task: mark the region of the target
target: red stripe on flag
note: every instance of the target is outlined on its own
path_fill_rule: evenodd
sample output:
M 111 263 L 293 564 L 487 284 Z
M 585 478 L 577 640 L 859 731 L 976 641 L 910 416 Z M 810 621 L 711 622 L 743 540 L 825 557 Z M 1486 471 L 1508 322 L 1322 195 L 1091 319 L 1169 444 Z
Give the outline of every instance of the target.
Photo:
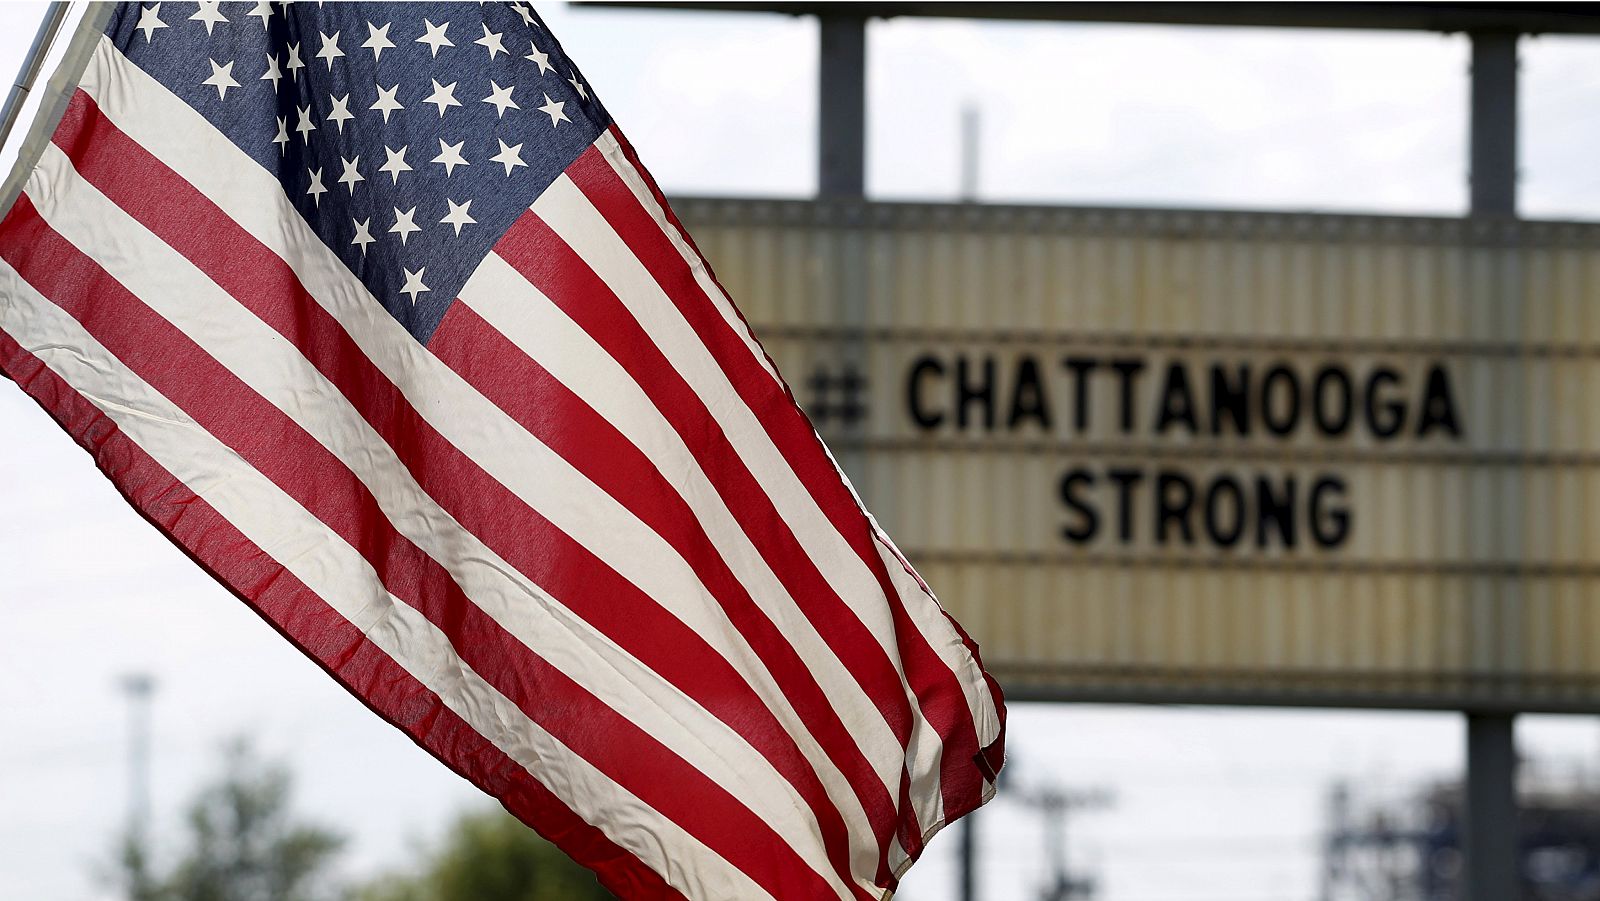
M 0 227 L 0 254 L 39 292 L 65 310 L 126 365 L 339 534 L 370 561 L 387 588 L 445 632 L 462 660 L 565 746 L 697 838 L 778 898 L 836 898 L 832 889 L 768 825 L 715 782 L 516 641 L 462 594 L 446 572 L 396 531 L 358 480 L 319 443 L 153 311 L 43 222 L 24 194 Z
M 452 305 L 427 344 L 439 358 L 536 437 L 630 510 L 678 551 L 760 657 L 784 693 L 834 762 L 845 772 L 868 814 L 878 841 L 881 880 L 890 880 L 886 856 L 895 821 L 892 801 L 803 660 L 731 572 L 683 498 L 635 445 L 537 362 L 526 355 L 463 302 Z M 810 765 L 789 757 L 772 761 L 805 798 L 824 825 L 836 863 L 848 869 L 848 848 L 836 841 L 844 839 L 845 824 Z
M 524 574 L 737 731 L 782 772 L 816 778 L 791 738 L 734 668 L 687 627 L 498 483 L 427 424 L 330 316 L 307 295 L 290 268 L 176 174 L 157 161 L 100 114 L 92 99 L 80 91 L 71 104 L 55 139 L 87 180 L 202 270 L 232 296 L 296 345 L 386 440 L 428 493 L 459 521 Z M 419 607 L 442 628 L 458 619 L 451 610 L 482 612 L 462 596 L 457 606 Z M 845 859 L 833 859 L 841 877 L 863 898 L 869 897 L 853 882 Z M 342 531 L 356 545 L 368 534 L 349 524 Z M 842 821 L 825 840 L 842 850 Z M 495 662 L 467 660 L 488 679 Z M 287 489 L 295 480 L 290 476 L 273 480 Z M 406 570 L 375 563 L 380 573 Z M 528 700 L 501 687 L 519 705 Z M 298 498 L 310 508 L 318 498 Z
M 751 541 L 787 589 L 796 604 L 877 707 L 904 748 L 909 734 L 910 710 L 896 670 L 878 642 L 821 575 L 704 404 L 609 287 L 547 224 L 531 211 L 518 219 L 496 245 L 495 251 L 562 310 L 630 374 L 691 451 Z M 920 830 L 915 828 L 915 811 L 909 804 L 909 775 L 902 764 L 899 817 L 896 831 L 920 851 Z M 853 783 L 860 783 L 859 767 L 871 768 L 863 759 L 855 772 L 845 770 Z M 832 736 L 818 735 L 826 746 L 836 741 Z
M 36 401 L 84 448 L 137 512 L 361 702 L 455 772 L 501 800 L 506 808 L 599 877 L 609 891 L 630 898 L 688 901 L 628 851 L 585 822 L 523 768 L 479 734 L 314 593 L 130 440 L 108 417 L 6 334 L 0 331 L 0 370 Z
M 568 175 L 647 268 L 699 337 L 820 507 L 877 579 L 893 614 L 908 679 L 925 714 L 946 741 L 942 772 L 947 821 L 980 805 L 984 778 L 993 776 L 977 745 L 975 726 L 958 676 L 940 658 L 912 622 L 879 557 L 873 529 L 823 451 L 815 431 L 787 389 L 764 370 L 697 283 L 691 269 L 660 226 L 596 148 L 590 148 L 568 169 Z M 645 170 L 630 158 L 636 171 L 649 183 Z M 957 628 L 970 652 L 977 647 Z M 669 209 L 651 183 L 661 208 Z
M 706 406 L 611 289 L 561 237 L 532 210 L 517 220 L 494 249 L 588 334 L 630 374 L 686 444 L 743 529 L 804 614 L 880 711 L 904 749 L 908 741 L 910 709 L 894 665 L 872 634 L 820 573 Z M 909 853 L 920 853 L 921 837 L 909 799 L 909 774 L 902 765 L 898 832 Z

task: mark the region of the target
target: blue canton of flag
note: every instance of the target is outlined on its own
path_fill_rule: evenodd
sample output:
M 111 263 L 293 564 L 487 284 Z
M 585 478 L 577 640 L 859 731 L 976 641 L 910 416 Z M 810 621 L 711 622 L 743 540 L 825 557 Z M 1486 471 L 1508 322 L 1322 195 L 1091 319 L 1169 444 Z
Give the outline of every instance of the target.
M 105 31 L 133 62 L 191 105 L 235 144 L 275 175 L 307 223 L 405 327 L 425 343 L 459 290 L 498 238 L 549 184 L 609 126 L 611 119 L 530 5 L 455 3 L 329 3 L 304 16 L 294 4 L 212 2 L 122 5 Z

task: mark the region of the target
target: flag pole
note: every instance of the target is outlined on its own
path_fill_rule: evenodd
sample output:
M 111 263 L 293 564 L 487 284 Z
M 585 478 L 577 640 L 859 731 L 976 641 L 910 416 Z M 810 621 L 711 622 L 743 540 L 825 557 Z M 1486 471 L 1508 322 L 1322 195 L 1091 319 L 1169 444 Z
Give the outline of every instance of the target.
M 21 108 L 33 86 L 42 67 L 49 49 L 66 18 L 69 2 L 52 2 L 37 32 L 20 70 L 0 112 L 0 150 L 4 146 L 20 115 Z

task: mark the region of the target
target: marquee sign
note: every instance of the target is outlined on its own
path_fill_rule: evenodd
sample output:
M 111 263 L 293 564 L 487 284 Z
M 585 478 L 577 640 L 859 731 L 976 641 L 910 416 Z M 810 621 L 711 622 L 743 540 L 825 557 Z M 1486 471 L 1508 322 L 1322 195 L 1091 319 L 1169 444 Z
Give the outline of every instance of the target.
M 686 200 L 676 206 L 868 503 L 984 650 L 985 661 L 1017 697 L 1600 711 L 1600 226 L 1433 219 L 932 205 Z

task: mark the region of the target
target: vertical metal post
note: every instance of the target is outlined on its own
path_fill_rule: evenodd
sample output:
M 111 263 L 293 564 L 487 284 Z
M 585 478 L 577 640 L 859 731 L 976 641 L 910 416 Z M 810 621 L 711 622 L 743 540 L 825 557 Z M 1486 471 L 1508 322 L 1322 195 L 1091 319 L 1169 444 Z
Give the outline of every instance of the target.
M 1518 34 L 1502 32 L 1476 32 L 1471 34 L 1471 90 L 1469 159 L 1470 209 L 1473 214 L 1516 215 L 1518 116 Z
M 1511 901 L 1519 897 L 1518 848 L 1518 817 L 1515 787 L 1514 717 L 1508 714 L 1469 714 L 1467 718 L 1468 746 L 1465 793 L 1464 868 L 1465 884 L 1464 901 Z
M 978 863 L 979 859 L 977 851 L 978 837 L 977 824 L 979 812 L 974 810 L 962 819 L 962 829 L 959 866 L 960 872 L 959 901 L 978 901 Z
M 1514 714 L 1468 712 L 1463 842 L 1464 862 L 1464 901 L 1511 901 L 1519 896 L 1519 835 L 1515 780 Z M 1476 32 L 1471 34 L 1470 117 L 1470 212 L 1474 215 L 1516 216 L 1518 117 L 1518 34 L 1503 32 Z
M 820 14 L 818 193 L 823 198 L 848 201 L 863 199 L 865 186 L 866 106 L 866 17 L 852 10 L 849 4 L 839 4 Z M 838 321 L 843 328 L 837 347 L 838 361 L 846 372 L 854 372 L 870 380 L 872 370 L 865 331 L 867 324 L 867 284 L 865 235 L 848 233 L 839 245 Z M 841 451 L 836 458 L 860 494 L 866 495 L 866 450 L 852 447 Z M 860 422 L 848 426 L 859 436 L 864 431 Z
M 969 104 L 963 107 L 961 115 L 961 175 L 959 193 L 960 201 L 967 203 L 976 202 L 979 184 L 980 160 L 980 115 L 978 107 L 974 104 Z
M 849 12 L 847 3 L 837 12 L 819 14 L 820 35 L 819 126 L 819 195 L 859 197 L 864 195 L 866 124 L 865 118 L 866 62 L 866 17 Z

